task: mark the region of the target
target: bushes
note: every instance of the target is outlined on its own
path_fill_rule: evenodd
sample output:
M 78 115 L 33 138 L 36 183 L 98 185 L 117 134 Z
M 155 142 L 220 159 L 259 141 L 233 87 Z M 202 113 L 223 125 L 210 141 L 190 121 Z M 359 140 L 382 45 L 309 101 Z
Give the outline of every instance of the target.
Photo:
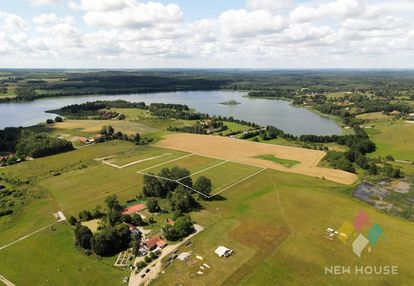
M 8 209 L 10 210 L 0 211 L 0 217 L 9 215 L 13 213 L 13 210 L 12 210 Z
M 19 157 L 25 157 L 29 156 L 35 158 L 43 157 L 60 153 L 74 150 L 72 143 L 66 140 L 62 139 L 52 138 L 44 134 L 36 134 L 28 130 L 24 130 L 16 146 L 16 152 Z
M 330 166 L 336 169 L 339 169 L 350 172 L 355 172 L 355 169 L 352 164 L 347 158 L 344 153 L 337 152 L 333 151 L 327 153 L 326 159 L 329 163 Z
M 91 213 L 89 211 L 85 210 L 83 211 L 81 211 L 78 216 L 79 216 L 79 220 L 82 222 L 83 221 L 88 221 L 92 219 L 93 218 Z
M 75 230 L 75 234 L 76 244 L 77 245 L 84 249 L 91 249 L 91 239 L 93 235 L 91 230 L 88 227 L 78 224 Z
M 62 117 L 58 116 L 55 117 L 55 122 L 60 123 L 58 122 L 63 122 L 63 121 Z
M 188 216 L 181 216 L 176 219 L 174 226 L 168 224 L 163 228 L 163 232 L 166 239 L 172 241 L 176 241 L 188 236 L 189 235 L 194 232 L 193 222 L 192 222 L 190 217 Z
M 158 201 L 156 198 L 149 198 L 147 202 L 148 211 L 152 213 L 159 212 L 161 210 L 159 206 Z
M 92 249 L 97 255 L 106 256 L 111 255 L 120 251 L 128 247 L 131 239 L 129 230 L 127 226 L 121 224 L 113 228 L 106 228 L 100 231 L 93 236 L 91 240 L 91 245 Z

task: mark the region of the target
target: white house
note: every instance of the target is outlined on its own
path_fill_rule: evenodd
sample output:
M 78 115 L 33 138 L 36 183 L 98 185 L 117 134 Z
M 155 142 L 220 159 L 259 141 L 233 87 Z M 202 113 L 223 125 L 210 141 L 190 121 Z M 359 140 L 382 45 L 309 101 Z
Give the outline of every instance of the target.
M 215 251 L 216 254 L 220 257 L 226 257 L 230 256 L 233 252 L 234 251 L 223 246 L 219 246 Z

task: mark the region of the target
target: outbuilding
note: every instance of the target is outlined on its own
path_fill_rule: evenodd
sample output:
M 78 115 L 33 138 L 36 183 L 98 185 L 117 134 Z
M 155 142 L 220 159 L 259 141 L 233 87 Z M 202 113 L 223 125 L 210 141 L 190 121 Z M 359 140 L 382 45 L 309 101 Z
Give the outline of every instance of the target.
M 233 254 L 233 250 L 230 249 L 223 246 L 219 246 L 215 251 L 216 254 L 220 257 L 227 257 Z
M 181 260 L 179 261 L 184 261 L 191 257 L 192 254 L 187 252 L 185 252 L 181 253 L 180 255 L 178 255 L 177 259 Z

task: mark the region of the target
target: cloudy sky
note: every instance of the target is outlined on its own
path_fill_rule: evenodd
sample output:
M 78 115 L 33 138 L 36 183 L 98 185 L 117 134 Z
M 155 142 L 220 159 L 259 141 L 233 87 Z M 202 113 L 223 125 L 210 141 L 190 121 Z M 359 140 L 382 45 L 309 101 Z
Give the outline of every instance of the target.
M 14 0 L 0 2 L 0 67 L 21 68 L 214 68 L 414 68 L 414 0 L 157 0 L 151 1 L 129 0 Z

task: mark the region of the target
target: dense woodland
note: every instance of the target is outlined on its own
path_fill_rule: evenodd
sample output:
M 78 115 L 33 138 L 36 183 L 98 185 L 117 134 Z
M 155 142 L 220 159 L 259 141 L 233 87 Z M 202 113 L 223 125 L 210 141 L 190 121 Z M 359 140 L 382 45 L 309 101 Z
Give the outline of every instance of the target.
M 260 71 L 248 70 L 178 70 L 162 71 L 156 70 L 134 71 L 96 71 L 84 72 L 57 70 L 2 70 L 0 72 L 3 76 L 0 80 L 0 86 L 3 93 L 13 89 L 17 97 L 13 99 L 9 97 L 2 98 L 3 101 L 20 100 L 29 100 L 41 97 L 72 95 L 101 94 L 117 94 L 174 91 L 205 90 L 216 90 L 221 89 L 250 91 L 250 96 L 282 97 L 291 98 L 299 92 L 305 94 L 343 91 L 362 92 L 369 92 L 374 91 L 378 96 L 387 97 L 395 95 L 400 91 L 414 91 L 414 71 L 372 71 L 350 70 L 277 70 Z
M 15 153 L 17 155 L 10 158 L 10 164 L 15 163 L 16 158 L 24 159 L 27 157 L 37 158 L 56 154 L 73 150 L 74 148 L 71 142 L 63 139 L 53 138 L 44 133 L 35 133 L 29 130 L 22 128 L 7 128 L 0 131 L 0 152 L 11 153 Z

